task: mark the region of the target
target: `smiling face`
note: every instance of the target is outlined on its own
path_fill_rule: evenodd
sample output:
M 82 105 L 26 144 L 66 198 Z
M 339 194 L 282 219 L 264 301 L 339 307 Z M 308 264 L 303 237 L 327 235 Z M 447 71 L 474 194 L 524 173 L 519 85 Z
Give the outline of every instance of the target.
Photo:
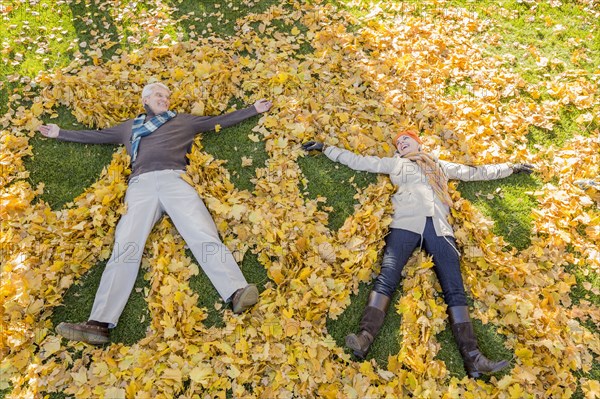
M 153 88 L 152 93 L 142 99 L 142 103 L 150 108 L 157 115 L 165 112 L 169 110 L 170 102 L 170 91 L 162 87 L 158 86 Z
M 421 147 L 419 143 L 413 138 L 407 135 L 402 135 L 397 139 L 396 144 L 397 150 L 400 156 L 404 156 L 410 153 L 417 152 L 421 152 Z

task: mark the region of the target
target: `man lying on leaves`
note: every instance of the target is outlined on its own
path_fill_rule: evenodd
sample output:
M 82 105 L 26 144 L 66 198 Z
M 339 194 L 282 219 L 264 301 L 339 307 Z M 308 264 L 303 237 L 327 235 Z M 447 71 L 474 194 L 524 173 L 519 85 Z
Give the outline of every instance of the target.
M 60 323 L 55 330 L 65 338 L 95 344 L 109 343 L 109 328 L 115 327 L 133 288 L 139 268 L 146 240 L 154 225 L 163 214 L 167 213 L 182 236 L 207 275 L 224 301 L 231 302 L 234 313 L 240 313 L 258 302 L 258 291 L 256 286 L 248 284 L 229 250 L 220 239 L 214 221 L 195 189 L 181 178 L 187 164 L 187 154 L 191 149 L 196 134 L 213 130 L 217 125 L 228 127 L 270 109 L 273 103 L 262 98 L 249 107 L 219 116 L 195 116 L 187 114 L 179 114 L 169 110 L 171 90 L 162 83 L 152 83 L 143 88 L 142 103 L 146 112 L 109 129 L 76 131 L 60 129 L 56 124 L 43 125 L 39 129 L 42 135 L 64 141 L 99 144 L 105 143 L 123 144 L 131 158 L 132 170 L 125 198 L 127 211 L 120 219 L 116 229 L 113 251 L 101 278 L 89 320 L 84 323 Z

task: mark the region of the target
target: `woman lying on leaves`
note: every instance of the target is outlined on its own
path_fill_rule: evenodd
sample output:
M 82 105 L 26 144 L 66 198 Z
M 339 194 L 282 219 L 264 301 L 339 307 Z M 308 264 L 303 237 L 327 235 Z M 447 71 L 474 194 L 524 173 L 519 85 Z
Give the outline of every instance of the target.
M 442 288 L 454 337 L 458 345 L 468 376 L 478 378 L 484 373 L 494 373 L 508 366 L 508 361 L 504 360 L 496 362 L 488 359 L 480 352 L 469 315 L 464 287 L 460 270 L 459 255 L 448 217 L 452 203 L 447 184 L 448 178 L 468 181 L 500 179 L 515 173 L 532 173 L 533 167 L 527 164 L 499 164 L 474 167 L 438 160 L 422 150 L 420 138 L 414 131 L 406 131 L 398 134 L 394 141 L 397 151 L 393 157 L 360 156 L 350 151 L 312 141 L 304 144 L 302 149 L 322 151 L 333 161 L 341 163 L 355 170 L 387 174 L 398 189 L 392 198 L 394 213 L 386 243 L 380 273 L 376 279 L 360 322 L 358 333 L 346 336 L 346 344 L 358 358 L 364 359 L 375 337 L 382 326 L 391 298 L 399 283 L 404 265 L 417 247 L 422 248 L 433 258 L 434 270 Z

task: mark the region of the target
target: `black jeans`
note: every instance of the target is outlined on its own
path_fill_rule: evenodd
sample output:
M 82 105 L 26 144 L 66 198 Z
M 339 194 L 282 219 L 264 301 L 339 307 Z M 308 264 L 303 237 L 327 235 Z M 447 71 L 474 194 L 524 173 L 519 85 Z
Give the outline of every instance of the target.
M 459 257 L 454 238 L 450 236 L 437 236 L 434 229 L 432 218 L 428 216 L 422 239 L 425 252 L 433 256 L 434 270 L 441 285 L 445 301 L 448 307 L 467 305 L 465 292 L 460 269 Z M 384 295 L 391 297 L 399 284 L 403 268 L 413 252 L 419 245 L 421 241 L 421 235 L 407 230 L 392 228 L 390 233 L 386 238 L 386 244 L 380 272 L 374 283 L 373 290 Z

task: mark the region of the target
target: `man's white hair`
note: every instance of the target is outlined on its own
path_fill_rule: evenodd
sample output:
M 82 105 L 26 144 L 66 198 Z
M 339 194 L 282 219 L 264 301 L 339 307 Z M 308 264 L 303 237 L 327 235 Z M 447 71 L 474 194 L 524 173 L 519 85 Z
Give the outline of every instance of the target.
M 159 82 L 155 82 L 147 85 L 143 88 L 142 93 L 142 99 L 147 97 L 151 95 L 156 89 L 157 88 L 162 88 L 166 90 L 171 94 L 171 90 L 164 84 Z

